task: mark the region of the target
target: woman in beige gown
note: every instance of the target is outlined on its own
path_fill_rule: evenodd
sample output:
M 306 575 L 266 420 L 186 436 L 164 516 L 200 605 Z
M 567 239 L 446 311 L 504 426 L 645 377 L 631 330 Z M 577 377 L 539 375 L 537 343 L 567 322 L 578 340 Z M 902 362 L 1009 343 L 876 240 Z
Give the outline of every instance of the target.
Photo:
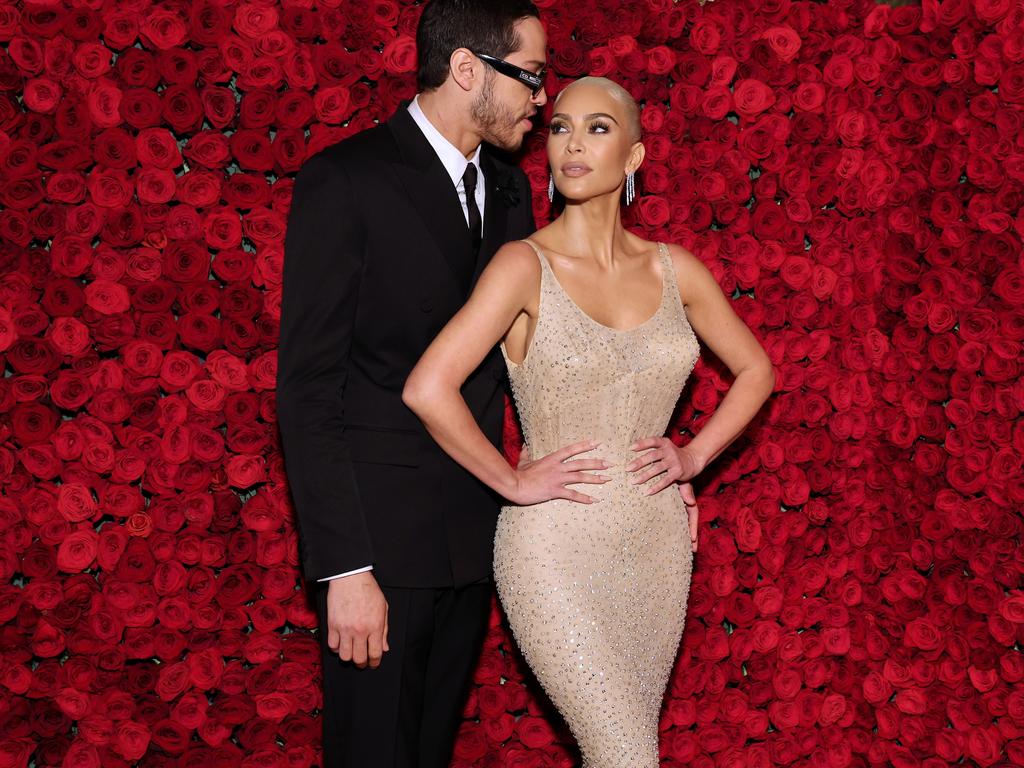
M 732 309 L 708 270 L 683 248 L 644 241 L 621 227 L 619 201 L 628 177 L 644 160 L 637 106 L 625 90 L 604 78 L 584 78 L 565 89 L 555 102 L 547 145 L 553 180 L 567 201 L 564 214 L 529 239 L 504 245 L 485 270 L 466 305 L 437 337 L 409 378 L 403 396 L 444 450 L 511 503 L 500 512 L 494 546 L 495 582 L 515 638 L 533 672 L 577 738 L 586 768 L 641 768 L 658 765 L 658 716 L 683 629 L 696 533 L 696 503 L 688 482 L 741 433 L 770 393 L 775 379 L 765 352 Z M 541 457 L 511 468 L 476 425 L 458 391 L 468 375 L 500 340 L 530 457 Z M 698 336 L 727 364 L 736 379 L 718 410 L 689 444 L 678 449 L 663 434 L 698 353 Z

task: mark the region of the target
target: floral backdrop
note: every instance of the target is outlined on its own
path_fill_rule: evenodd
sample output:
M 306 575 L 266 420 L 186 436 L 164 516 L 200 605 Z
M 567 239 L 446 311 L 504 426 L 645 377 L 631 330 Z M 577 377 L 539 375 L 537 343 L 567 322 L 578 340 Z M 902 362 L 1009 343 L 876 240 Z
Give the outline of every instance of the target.
M 641 98 L 648 154 L 628 223 L 645 236 L 683 243 L 710 267 L 778 366 L 778 391 L 750 431 L 700 479 L 700 543 L 685 635 L 664 708 L 662 744 L 668 767 L 1024 765 L 1024 590 L 1021 343 L 1024 338 L 1024 6 L 1017 0 L 948 0 L 895 8 L 866 1 L 717 0 L 541 1 L 552 48 L 550 92 L 579 74 L 608 74 Z M 202 1 L 78 0 L 0 6 L 0 767 L 307 766 L 318 762 L 318 656 L 275 424 L 274 384 L 284 233 L 294 174 L 310 153 L 388 117 L 414 90 L 416 4 L 391 0 Z M 454 757 L 454 766 L 570 766 L 577 753 L 516 651 L 496 609 Z M 721 399 L 729 378 L 720 363 L 705 357 L 683 399 L 674 434 L 686 441 Z M 541 131 L 524 152 L 539 222 L 549 218 Z M 510 416 L 506 448 L 514 459 L 519 439 Z

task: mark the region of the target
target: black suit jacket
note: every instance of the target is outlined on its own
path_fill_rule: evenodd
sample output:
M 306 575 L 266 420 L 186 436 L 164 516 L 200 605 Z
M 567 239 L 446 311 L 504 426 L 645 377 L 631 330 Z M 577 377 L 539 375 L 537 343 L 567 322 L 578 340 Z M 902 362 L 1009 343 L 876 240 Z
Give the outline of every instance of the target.
M 500 160 L 485 146 L 480 158 L 486 190 L 483 243 L 475 255 L 457 192 L 432 147 L 403 106 L 388 122 L 328 147 L 306 161 L 296 179 L 286 235 L 276 402 L 288 477 L 296 511 L 305 575 L 312 581 L 371 564 L 379 583 L 400 587 L 433 587 L 466 584 L 490 574 L 493 536 L 500 499 L 441 451 L 400 397 L 406 378 L 427 346 L 467 298 L 482 268 L 503 243 L 528 236 L 534 229 L 529 188 L 523 171 Z M 462 393 L 486 435 L 498 446 L 501 438 L 505 368 L 495 348 L 467 381 Z

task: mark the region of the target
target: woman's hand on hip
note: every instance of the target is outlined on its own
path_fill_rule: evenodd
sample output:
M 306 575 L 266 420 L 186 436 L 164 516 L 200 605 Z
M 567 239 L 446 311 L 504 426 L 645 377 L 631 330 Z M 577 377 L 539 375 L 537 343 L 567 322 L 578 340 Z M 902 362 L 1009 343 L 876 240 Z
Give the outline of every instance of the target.
M 630 482 L 640 484 L 660 475 L 659 480 L 646 492 L 650 495 L 660 492 L 674 483 L 689 481 L 703 470 L 703 462 L 694 454 L 685 447 L 676 447 L 668 437 L 654 437 L 639 440 L 631 446 L 632 450 L 643 453 L 625 466 L 627 472 L 636 473 Z
M 699 510 L 695 493 L 692 485 L 688 482 L 678 483 L 678 489 L 688 516 L 688 525 L 691 544 L 691 552 L 696 553 L 698 549 L 698 538 Z
M 507 499 L 517 505 L 524 506 L 556 499 L 564 499 L 589 504 L 595 501 L 594 497 L 566 487 L 576 483 L 603 484 L 611 479 L 601 475 L 593 474 L 594 470 L 607 469 L 609 465 L 604 460 L 591 458 L 570 460 L 574 456 L 594 450 L 600 443 L 591 440 L 571 444 L 536 460 L 522 457 L 516 470 L 516 486 Z

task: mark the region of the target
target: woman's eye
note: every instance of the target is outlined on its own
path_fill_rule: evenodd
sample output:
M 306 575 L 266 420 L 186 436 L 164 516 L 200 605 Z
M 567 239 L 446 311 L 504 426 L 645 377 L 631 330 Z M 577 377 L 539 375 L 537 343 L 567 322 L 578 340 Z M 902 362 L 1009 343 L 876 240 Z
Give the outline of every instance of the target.
M 554 134 L 560 133 L 564 130 L 565 126 L 559 123 L 553 123 L 550 127 L 550 132 Z
M 607 123 L 599 122 L 595 122 L 590 125 L 591 131 L 603 133 L 608 131 L 609 127 Z

